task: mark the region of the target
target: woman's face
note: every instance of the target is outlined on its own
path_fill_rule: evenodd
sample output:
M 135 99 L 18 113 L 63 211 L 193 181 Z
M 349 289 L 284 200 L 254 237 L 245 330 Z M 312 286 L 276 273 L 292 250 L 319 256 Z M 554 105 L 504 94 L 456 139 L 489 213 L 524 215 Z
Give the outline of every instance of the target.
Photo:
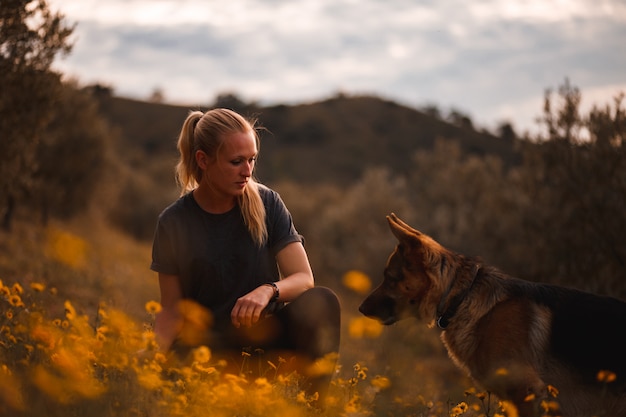
M 255 136 L 253 131 L 248 131 L 231 134 L 225 137 L 221 148 L 214 159 L 210 159 L 206 165 L 204 179 L 208 184 L 212 191 L 223 197 L 230 197 L 234 198 L 243 194 L 245 188 L 252 175 L 254 168 L 258 152 Z

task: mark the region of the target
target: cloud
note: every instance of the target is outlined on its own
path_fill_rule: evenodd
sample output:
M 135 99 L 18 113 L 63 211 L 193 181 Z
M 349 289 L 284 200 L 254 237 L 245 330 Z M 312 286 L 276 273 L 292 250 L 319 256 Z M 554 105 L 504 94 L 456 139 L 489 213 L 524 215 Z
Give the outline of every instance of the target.
M 562 84 L 566 77 L 583 91 L 605 91 L 614 87 L 626 89 L 626 45 L 626 5 L 619 1 L 601 0 L 479 0 L 475 1 L 353 0 L 235 0 L 217 3 L 200 0 L 110 0 L 106 2 L 91 0 L 50 0 L 72 21 L 78 21 L 76 45 L 72 54 L 58 65 L 65 73 L 77 75 L 84 82 L 102 82 L 111 84 L 119 94 L 146 98 L 156 86 L 164 91 L 166 99 L 177 103 L 208 104 L 218 94 L 225 91 L 235 92 L 246 99 L 269 103 L 292 103 L 324 98 L 340 90 L 350 93 L 373 93 L 414 106 L 430 103 L 463 111 L 481 124 L 492 126 L 505 118 L 526 128 L 540 111 L 544 89 Z

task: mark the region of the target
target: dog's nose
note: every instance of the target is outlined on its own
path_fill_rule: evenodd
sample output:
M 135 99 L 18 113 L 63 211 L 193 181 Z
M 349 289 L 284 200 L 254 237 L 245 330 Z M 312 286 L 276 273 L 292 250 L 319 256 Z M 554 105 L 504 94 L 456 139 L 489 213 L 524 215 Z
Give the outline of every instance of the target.
M 395 313 L 395 303 L 391 298 L 384 296 L 380 296 L 375 291 L 360 304 L 359 311 L 367 317 L 379 320 L 385 325 L 395 323 L 397 320 Z

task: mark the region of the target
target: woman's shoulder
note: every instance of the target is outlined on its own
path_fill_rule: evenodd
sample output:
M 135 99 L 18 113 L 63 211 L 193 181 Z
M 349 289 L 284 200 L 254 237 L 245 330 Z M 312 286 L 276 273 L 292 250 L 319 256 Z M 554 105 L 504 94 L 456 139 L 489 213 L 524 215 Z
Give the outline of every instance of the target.
M 261 198 L 266 208 L 272 207 L 278 204 L 280 205 L 284 204 L 278 192 L 267 186 L 263 184 L 257 183 L 258 191 Z
M 175 217 L 177 217 L 182 214 L 187 213 L 194 208 L 195 202 L 192 196 L 191 192 L 181 196 L 173 202 L 162 211 L 159 216 L 160 219 Z
M 270 198 L 275 198 L 279 195 L 276 191 L 261 183 L 257 183 L 257 187 L 259 192 L 259 194 L 263 199 Z

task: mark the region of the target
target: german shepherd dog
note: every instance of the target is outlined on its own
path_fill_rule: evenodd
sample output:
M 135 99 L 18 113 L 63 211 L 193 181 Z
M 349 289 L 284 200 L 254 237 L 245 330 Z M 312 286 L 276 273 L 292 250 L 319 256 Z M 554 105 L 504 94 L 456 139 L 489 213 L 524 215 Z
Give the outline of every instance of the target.
M 541 404 L 558 404 L 561 415 L 568 417 L 589 416 L 626 416 L 626 302 L 559 286 L 530 282 L 508 276 L 493 267 L 447 249 L 428 236 L 420 233 L 392 214 L 387 217 L 391 230 L 399 242 L 387 262 L 382 283 L 362 303 L 358 310 L 366 316 L 378 319 L 387 326 L 408 317 L 429 321 L 432 328 L 436 324 L 441 330 L 441 338 L 452 360 L 484 389 L 513 404 L 521 417 L 541 415 Z

